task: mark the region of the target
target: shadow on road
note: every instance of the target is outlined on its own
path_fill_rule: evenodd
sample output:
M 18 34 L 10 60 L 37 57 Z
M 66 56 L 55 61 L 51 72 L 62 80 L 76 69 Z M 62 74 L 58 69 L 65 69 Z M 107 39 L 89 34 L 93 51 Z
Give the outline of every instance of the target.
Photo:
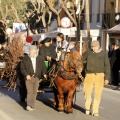
M 56 110 L 57 110 L 54 106 L 52 102 L 53 97 L 53 93 L 42 93 L 43 95 L 36 99 L 41 102 L 47 106 Z
M 21 106 L 22 106 L 24 110 L 26 106 L 26 102 L 21 102 L 20 100 L 18 86 L 14 92 L 14 90 L 10 90 L 6 87 L 4 86 L 6 81 L 0 81 L 0 97 L 5 96 L 3 97 L 8 97 L 12 99 L 16 102 Z
M 73 108 L 82 112 L 83 113 L 85 113 L 85 109 L 75 104 L 74 106 L 73 104 Z
M 53 104 L 52 100 L 54 96 L 53 93 L 42 93 L 44 94 L 40 97 L 38 98 L 40 99 L 36 99 L 41 102 L 47 106 L 57 111 L 59 111 L 57 109 Z M 83 113 L 85 113 L 85 109 L 81 107 L 76 104 L 74 104 L 73 107 L 75 109 L 82 112 Z

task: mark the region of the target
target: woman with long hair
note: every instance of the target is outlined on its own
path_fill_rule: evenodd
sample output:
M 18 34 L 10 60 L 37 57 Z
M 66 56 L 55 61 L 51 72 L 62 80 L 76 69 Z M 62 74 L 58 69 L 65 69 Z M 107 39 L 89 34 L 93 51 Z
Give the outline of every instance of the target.
M 61 55 L 62 51 L 67 51 L 68 45 L 67 39 L 66 41 L 64 38 L 64 34 L 62 33 L 58 33 L 56 39 L 57 39 L 56 43 L 56 47 L 57 57 L 57 61 L 58 61 Z

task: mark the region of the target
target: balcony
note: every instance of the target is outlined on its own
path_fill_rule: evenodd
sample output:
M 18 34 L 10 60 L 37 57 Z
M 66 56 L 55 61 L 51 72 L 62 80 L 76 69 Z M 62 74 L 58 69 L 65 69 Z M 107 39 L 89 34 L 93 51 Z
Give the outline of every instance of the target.
M 113 25 L 114 27 L 116 23 L 115 22 L 115 14 L 117 13 L 106 13 L 102 14 L 102 26 L 104 29 L 108 29 L 113 27 Z

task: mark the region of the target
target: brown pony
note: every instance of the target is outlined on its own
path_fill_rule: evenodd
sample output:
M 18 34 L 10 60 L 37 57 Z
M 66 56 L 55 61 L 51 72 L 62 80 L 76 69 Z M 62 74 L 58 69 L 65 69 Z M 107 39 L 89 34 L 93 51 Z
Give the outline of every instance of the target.
M 65 111 L 67 113 L 72 113 L 73 111 L 72 105 L 73 103 L 73 97 L 76 89 L 76 85 L 78 80 L 78 77 L 81 77 L 81 72 L 83 67 L 81 59 L 82 59 L 82 58 L 79 52 L 77 51 L 72 51 L 71 49 L 70 53 L 66 54 L 67 55 L 62 54 L 61 57 L 61 61 L 60 59 L 57 71 L 57 75 L 54 82 L 55 83 L 54 92 L 55 102 L 57 106 L 58 111 Z M 64 93 L 67 93 L 66 99 L 65 97 Z

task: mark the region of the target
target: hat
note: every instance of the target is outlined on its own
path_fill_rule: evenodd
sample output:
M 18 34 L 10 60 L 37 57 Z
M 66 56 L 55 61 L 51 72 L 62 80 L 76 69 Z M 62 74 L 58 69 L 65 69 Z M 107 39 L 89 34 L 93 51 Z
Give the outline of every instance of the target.
M 34 39 L 30 36 L 29 35 L 26 39 L 26 43 L 27 42 L 31 43 L 33 40 Z
M 51 38 L 50 37 L 46 37 L 42 42 L 43 44 L 49 42 L 47 43 L 51 42 Z
M 29 48 L 29 50 L 37 50 L 37 46 L 33 45 L 32 44 Z
M 91 47 L 93 47 L 100 46 L 99 41 L 96 40 L 91 42 Z

